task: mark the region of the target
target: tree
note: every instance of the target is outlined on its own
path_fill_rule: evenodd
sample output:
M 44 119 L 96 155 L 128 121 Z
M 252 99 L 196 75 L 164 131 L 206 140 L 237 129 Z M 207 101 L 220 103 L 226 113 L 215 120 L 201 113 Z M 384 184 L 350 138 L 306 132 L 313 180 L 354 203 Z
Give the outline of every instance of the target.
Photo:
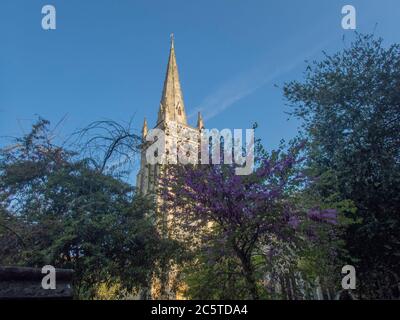
M 333 55 L 325 54 L 321 61 L 312 63 L 307 67 L 304 80 L 290 82 L 284 85 L 284 94 L 293 110 L 292 114 L 303 120 L 304 126 L 303 134 L 308 140 L 307 150 L 309 167 L 320 183 L 315 184 L 312 192 L 329 202 L 334 198 L 338 201 L 351 201 L 357 209 L 358 224 L 353 224 L 348 227 L 345 239 L 351 257 L 344 257 L 348 264 L 356 265 L 359 284 L 358 290 L 361 297 L 370 298 L 393 298 L 396 294 L 400 273 L 400 241 L 399 237 L 400 221 L 398 209 L 400 205 L 400 62 L 400 45 L 396 44 L 385 47 L 382 39 L 378 39 L 371 35 L 358 35 L 349 47 Z M 353 216 L 353 212 L 347 212 L 347 216 Z
M 203 261 L 219 261 L 219 265 L 215 264 L 197 275 L 208 278 L 216 272 L 223 272 L 222 278 L 229 279 L 228 274 L 235 275 L 240 274 L 244 284 L 245 293 L 240 293 L 239 297 L 258 299 L 265 296 L 260 289 L 272 258 L 277 244 L 285 242 L 286 252 L 299 250 L 317 236 L 312 226 L 316 224 L 336 224 L 336 211 L 317 208 L 307 208 L 296 205 L 292 198 L 307 181 L 307 177 L 302 174 L 300 170 L 302 160 L 299 156 L 301 146 L 292 147 L 287 154 L 276 152 L 269 156 L 259 144 L 256 170 L 248 176 L 235 175 L 235 165 L 170 165 L 164 170 L 160 191 L 163 212 L 169 212 L 173 217 L 172 222 L 177 238 L 187 242 L 187 247 L 193 250 L 200 250 Z M 197 291 L 200 296 L 205 287 L 199 287 Z M 238 288 L 233 288 L 234 292 L 238 292 Z M 221 291 L 216 295 L 221 298 Z M 195 259 L 195 264 L 200 261 Z
M 103 166 L 93 165 L 93 159 L 81 158 L 78 154 L 52 143 L 48 121 L 41 119 L 32 127 L 32 132 L 16 140 L 12 146 L 1 150 L 0 159 L 0 251 L 2 263 L 41 267 L 47 264 L 62 268 L 71 268 L 75 270 L 74 283 L 75 294 L 82 298 L 93 298 L 99 285 L 117 283 L 121 289 L 130 292 L 138 292 L 139 288 L 147 286 L 156 269 L 156 261 L 167 252 L 168 243 L 160 237 L 154 226 L 153 203 L 149 200 L 138 195 L 133 187 L 109 174 L 102 173 Z

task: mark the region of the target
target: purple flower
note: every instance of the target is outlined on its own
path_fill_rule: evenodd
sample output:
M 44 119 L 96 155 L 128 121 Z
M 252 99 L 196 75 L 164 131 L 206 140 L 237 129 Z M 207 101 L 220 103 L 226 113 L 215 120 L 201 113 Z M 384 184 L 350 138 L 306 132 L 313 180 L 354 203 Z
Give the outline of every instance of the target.
M 299 218 L 296 216 L 292 216 L 289 218 L 288 225 L 290 226 L 294 229 L 297 229 L 298 225 L 299 227 L 300 222 Z
M 307 214 L 308 218 L 312 219 L 311 220 L 329 223 L 332 224 L 337 224 L 337 211 L 334 209 L 327 209 L 323 210 L 315 209 L 315 208 L 310 210 Z

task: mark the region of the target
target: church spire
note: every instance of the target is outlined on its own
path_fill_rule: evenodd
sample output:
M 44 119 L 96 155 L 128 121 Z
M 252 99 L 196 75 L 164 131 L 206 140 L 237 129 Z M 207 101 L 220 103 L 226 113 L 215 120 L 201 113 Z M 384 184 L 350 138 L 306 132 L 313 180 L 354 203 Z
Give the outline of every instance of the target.
M 174 37 L 171 33 L 171 42 L 170 51 L 166 74 L 163 89 L 158 116 L 158 123 L 164 120 L 172 120 L 176 121 L 180 123 L 187 124 L 186 116 L 181 88 L 179 78 L 178 69 L 176 61 L 175 51 L 174 44 Z

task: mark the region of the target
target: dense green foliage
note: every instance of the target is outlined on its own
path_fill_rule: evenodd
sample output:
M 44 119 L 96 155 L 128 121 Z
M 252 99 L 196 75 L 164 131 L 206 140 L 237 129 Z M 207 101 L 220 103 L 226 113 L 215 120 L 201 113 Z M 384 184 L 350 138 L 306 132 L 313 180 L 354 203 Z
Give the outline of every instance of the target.
M 122 289 L 132 293 L 140 287 L 147 286 L 155 269 L 156 260 L 165 253 L 166 242 L 161 240 L 154 226 L 154 220 L 151 211 L 152 205 L 150 201 L 137 195 L 132 187 L 110 175 L 105 175 L 92 167 L 89 159 L 80 159 L 70 152 L 51 143 L 47 121 L 40 120 L 33 128 L 31 133 L 15 141 L 14 146 L 2 151 L 0 158 L 0 264 L 43 267 L 46 263 L 61 268 L 71 268 L 75 270 L 74 285 L 77 297 L 90 298 L 95 296 L 98 285 L 102 283 L 118 283 Z
M 334 55 L 326 55 L 322 61 L 311 64 L 306 71 L 304 80 L 287 83 L 284 88 L 284 94 L 293 108 L 293 114 L 304 121 L 304 134 L 309 141 L 307 152 L 310 170 L 318 177 L 318 182 L 311 191 L 326 202 L 337 201 L 349 201 L 355 205 L 358 223 L 349 226 L 345 238 L 350 256 L 343 257 L 345 261 L 356 266 L 358 278 L 358 293 L 361 298 L 391 298 L 398 295 L 397 288 L 400 275 L 400 217 L 399 213 L 400 203 L 400 45 L 385 47 L 382 40 L 369 35 L 357 35 L 356 39 L 349 47 Z M 355 216 L 351 209 L 347 216 Z

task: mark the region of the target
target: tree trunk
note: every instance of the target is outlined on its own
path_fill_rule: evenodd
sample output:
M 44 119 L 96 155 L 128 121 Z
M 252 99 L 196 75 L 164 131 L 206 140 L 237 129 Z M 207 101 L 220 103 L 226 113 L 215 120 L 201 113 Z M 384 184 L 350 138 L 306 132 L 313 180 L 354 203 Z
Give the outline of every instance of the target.
M 256 282 L 254 278 L 254 272 L 252 267 L 250 263 L 246 267 L 244 264 L 244 270 L 245 276 L 248 286 L 249 290 L 251 295 L 254 300 L 258 300 L 259 298 L 258 292 L 257 291 Z
M 256 281 L 254 277 L 254 270 L 252 265 L 251 264 L 251 260 L 250 256 L 245 255 L 244 253 L 237 248 L 235 248 L 236 253 L 240 260 L 242 265 L 244 275 L 247 283 L 248 289 L 253 300 L 257 300 L 259 299 L 259 295 L 257 290 Z

